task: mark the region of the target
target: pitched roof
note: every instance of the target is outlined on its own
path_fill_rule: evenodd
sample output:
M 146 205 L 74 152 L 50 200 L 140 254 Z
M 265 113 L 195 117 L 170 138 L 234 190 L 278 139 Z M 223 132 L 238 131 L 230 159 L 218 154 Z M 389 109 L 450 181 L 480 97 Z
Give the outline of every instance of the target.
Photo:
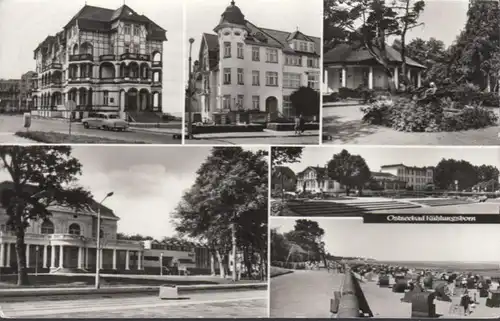
M 379 177 L 396 178 L 397 178 L 397 176 L 390 173 L 380 172 L 371 172 L 371 175 L 374 177 L 378 176 Z
M 401 163 L 398 164 L 382 165 L 381 168 L 401 167 L 404 167 L 410 169 L 433 169 L 436 167 L 432 166 L 426 166 L 422 167 L 412 166 L 407 166 Z
M 336 46 L 324 54 L 323 59 L 325 65 L 343 63 L 352 63 L 371 62 L 375 61 L 371 53 L 364 47 L 360 44 L 347 44 L 343 43 Z M 385 46 L 390 63 L 402 63 L 401 53 L 392 47 L 390 46 Z M 412 59 L 406 56 L 406 63 L 410 66 L 425 69 L 426 67 Z M 375 48 L 376 53 L 380 51 Z
M 326 168 L 317 166 L 309 166 L 302 171 L 297 174 L 297 177 L 302 176 L 306 171 L 311 170 L 315 171 L 319 176 L 323 176 L 326 175 Z
M 103 217 L 107 217 L 118 218 L 111 209 L 101 204 L 100 206 L 101 214 Z M 8 190 L 12 190 L 14 186 L 13 187 L 13 182 L 9 181 L 4 181 L 0 183 L 0 196 L 4 191 Z M 40 188 L 36 186 L 32 185 L 25 185 L 24 192 L 32 194 L 36 194 L 36 193 L 40 192 Z M 90 207 L 92 211 L 97 212 L 99 205 L 95 200 L 92 200 L 92 205 L 91 203 Z M 60 207 L 66 209 L 64 210 L 71 210 L 68 208 Z M 56 208 L 60 206 L 54 206 L 54 208 Z

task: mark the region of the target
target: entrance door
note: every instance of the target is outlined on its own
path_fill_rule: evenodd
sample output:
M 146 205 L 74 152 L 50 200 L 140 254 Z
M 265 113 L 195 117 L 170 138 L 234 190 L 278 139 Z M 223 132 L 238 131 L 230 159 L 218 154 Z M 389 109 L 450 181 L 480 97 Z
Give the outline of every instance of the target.
M 271 121 L 277 119 L 278 117 L 278 102 L 276 97 L 272 96 L 266 99 L 266 111 L 270 116 Z

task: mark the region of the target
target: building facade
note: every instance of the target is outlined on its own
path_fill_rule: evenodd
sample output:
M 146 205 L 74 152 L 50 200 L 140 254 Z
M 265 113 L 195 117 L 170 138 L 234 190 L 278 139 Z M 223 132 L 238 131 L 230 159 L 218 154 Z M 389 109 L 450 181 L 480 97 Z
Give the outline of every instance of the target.
M 19 110 L 20 94 L 20 85 L 21 81 L 18 79 L 0 79 L 0 112 L 10 112 Z
M 326 174 L 327 171 L 325 167 L 318 167 L 320 166 L 313 167 L 309 166 L 303 171 L 297 174 L 297 191 L 300 192 L 323 193 L 339 193 L 345 191 L 345 187 L 339 183 L 333 180 L 328 178 Z
M 393 81 L 396 88 L 400 88 L 403 79 L 402 72 L 402 61 L 401 54 L 395 49 L 390 46 L 386 47 L 389 58 L 391 68 L 394 75 L 392 81 L 387 75 L 383 67 L 376 60 L 367 49 L 358 44 L 340 44 L 325 53 L 323 60 L 323 84 L 322 93 L 327 94 L 338 92 L 340 88 L 356 89 L 362 87 L 374 90 L 386 90 L 390 88 L 390 82 Z M 407 77 L 415 87 L 422 87 L 422 72 L 426 67 L 410 58 L 406 58 L 407 68 Z
M 71 100 L 77 105 L 74 117 L 78 118 L 91 111 L 112 112 L 120 114 L 122 118 L 133 117 L 140 117 L 141 113 L 162 112 L 162 66 L 163 44 L 167 39 L 165 30 L 143 15 L 138 14 L 126 5 L 115 10 L 85 5 L 68 23 L 60 32 L 53 36 L 48 36 L 34 51 L 38 84 L 34 97 L 34 104 L 39 115 L 53 117 L 68 116 L 66 103 Z
M 299 31 L 291 32 L 261 28 L 248 21 L 234 1 L 226 9 L 214 30 L 215 34 L 203 33 L 199 54 L 199 70 L 201 74 L 199 79 L 200 93 L 196 99 L 198 108 L 194 116 L 195 121 L 213 122 L 229 122 L 232 114 L 237 115 L 237 119 L 231 119 L 232 122 L 248 123 L 252 121 L 251 115 L 264 114 L 264 118 L 291 117 L 294 113 L 290 99 L 290 95 L 301 87 L 310 87 L 319 91 L 320 87 L 320 53 L 321 43 L 320 38 L 306 35 Z
M 399 178 L 399 177 L 390 173 L 384 172 L 371 172 L 371 177 L 374 184 L 373 186 L 368 186 L 373 188 L 375 185 L 378 189 L 385 190 L 402 190 L 406 189 L 407 183 Z
M 384 173 L 388 173 L 393 175 L 397 177 L 401 180 L 405 182 L 408 188 L 412 187 L 415 190 L 424 190 L 428 185 L 433 184 L 434 180 L 434 167 L 415 167 L 407 166 L 403 164 L 395 164 L 393 165 L 386 165 L 382 166 L 380 172 Z
M 20 110 L 24 111 L 28 111 L 34 108 L 33 99 L 33 93 L 38 89 L 37 85 L 37 79 L 38 77 L 36 73 L 32 71 L 29 71 L 21 76 L 20 85 Z

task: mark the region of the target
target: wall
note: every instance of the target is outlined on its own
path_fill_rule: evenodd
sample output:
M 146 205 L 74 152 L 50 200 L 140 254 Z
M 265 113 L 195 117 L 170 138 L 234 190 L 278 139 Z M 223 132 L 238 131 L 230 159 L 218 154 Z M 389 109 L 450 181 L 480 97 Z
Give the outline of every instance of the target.
M 360 310 L 367 316 L 373 317 L 373 314 L 371 310 L 364 294 L 361 288 L 359 281 L 360 276 L 356 274 L 349 270 L 347 270 L 345 276 L 344 282 L 341 291 L 341 297 L 339 303 L 339 307 L 337 315 L 338 318 L 358 318 L 360 315 Z

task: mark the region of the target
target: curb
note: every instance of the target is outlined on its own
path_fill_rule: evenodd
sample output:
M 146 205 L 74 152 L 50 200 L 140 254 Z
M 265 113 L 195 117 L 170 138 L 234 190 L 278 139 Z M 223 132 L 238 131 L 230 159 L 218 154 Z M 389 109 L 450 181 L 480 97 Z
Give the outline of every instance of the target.
M 280 273 L 270 276 L 270 278 L 273 278 L 281 276 L 291 274 L 295 272 L 293 271 L 286 271 L 281 273 Z
M 179 286 L 177 287 L 179 292 L 205 292 L 216 291 L 239 290 L 249 290 L 268 289 L 268 283 L 251 283 L 249 284 L 226 284 L 204 285 L 193 285 Z
M 209 140 L 216 139 L 220 140 L 229 139 L 237 139 L 242 138 L 246 139 L 259 138 L 284 138 L 297 137 L 295 138 L 302 137 L 319 137 L 319 134 L 296 135 L 273 135 L 253 136 L 224 136 L 204 137 L 196 137 L 196 133 L 195 136 L 192 140 Z

